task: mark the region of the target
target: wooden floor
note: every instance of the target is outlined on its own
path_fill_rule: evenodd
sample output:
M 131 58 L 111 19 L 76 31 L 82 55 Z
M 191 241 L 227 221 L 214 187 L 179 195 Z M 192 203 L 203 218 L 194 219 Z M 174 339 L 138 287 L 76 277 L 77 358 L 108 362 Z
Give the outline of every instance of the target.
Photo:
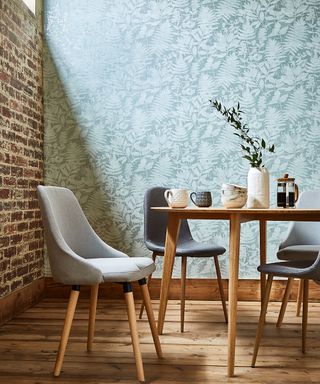
M 146 319 L 139 320 L 138 325 L 147 382 L 152 383 L 282 383 L 320 383 L 320 304 L 310 304 L 307 355 L 302 355 L 300 348 L 300 318 L 296 318 L 294 304 L 290 303 L 281 330 L 274 327 L 280 303 L 271 303 L 268 313 L 266 328 L 257 362 L 257 368 L 250 368 L 254 337 L 259 313 L 259 302 L 239 302 L 239 319 L 236 358 L 236 377 L 231 379 L 226 378 L 227 326 L 224 322 L 220 302 L 186 302 L 186 315 L 185 334 L 179 333 L 179 302 L 169 302 L 164 332 L 161 338 L 164 355 L 164 360 L 157 360 Z M 86 352 L 86 340 L 88 309 L 88 300 L 81 300 L 77 311 L 61 375 L 58 379 L 51 377 L 66 306 L 66 300 L 46 299 L 7 324 L 0 328 L 0 383 L 13 384 L 40 384 L 57 383 L 70 384 L 135 383 L 135 369 L 124 302 L 99 300 L 94 351 L 90 353 Z M 158 303 L 153 303 L 156 310 Z

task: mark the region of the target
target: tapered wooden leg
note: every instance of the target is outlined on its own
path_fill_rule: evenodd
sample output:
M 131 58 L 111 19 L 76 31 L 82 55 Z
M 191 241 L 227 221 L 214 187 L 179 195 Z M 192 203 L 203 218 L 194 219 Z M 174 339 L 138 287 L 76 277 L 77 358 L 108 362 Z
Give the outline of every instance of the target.
M 232 377 L 234 373 L 235 357 L 236 334 L 237 326 L 237 312 L 238 290 L 239 259 L 240 233 L 240 219 L 237 214 L 233 214 L 230 219 L 230 243 L 229 250 L 230 254 L 229 271 L 229 294 L 228 305 L 229 309 L 228 324 L 228 376 Z
M 158 333 L 161 334 L 163 333 L 163 329 L 166 310 L 171 279 L 174 261 L 176 249 L 177 240 L 179 231 L 180 223 L 180 219 L 170 212 L 168 215 L 168 223 L 166 236 L 165 249 L 163 268 L 163 274 L 161 283 L 160 300 L 158 316 Z
M 148 319 L 156 351 L 159 358 L 162 358 L 162 351 L 160 342 L 156 325 L 153 311 L 149 293 L 149 290 L 145 279 L 141 279 L 143 280 L 139 280 L 140 287 L 142 292 L 143 300 L 145 304 Z
M 300 316 L 302 300 L 303 296 L 303 280 L 301 279 L 299 279 L 299 284 L 297 300 L 296 315 L 296 316 Z
M 180 311 L 180 322 L 181 332 L 184 332 L 184 326 L 185 308 L 185 297 L 186 283 L 187 263 L 187 257 L 182 255 L 181 260 L 181 292 Z
M 61 371 L 62 366 L 66 348 L 68 341 L 72 323 L 77 303 L 79 295 L 80 287 L 78 286 L 73 286 L 70 294 L 68 306 L 64 324 L 63 332 L 62 333 L 59 347 L 54 369 L 54 376 L 59 376 Z
M 273 275 L 269 275 L 266 287 L 265 294 L 262 305 L 259 321 L 255 342 L 254 349 L 251 366 L 255 368 L 255 365 L 259 348 L 262 335 L 266 316 L 269 299 L 272 285 L 273 277 Z
M 219 263 L 218 256 L 214 256 L 214 260 L 216 272 L 217 279 L 219 290 L 219 292 L 222 304 L 224 314 L 225 322 L 228 323 L 228 316 L 225 297 L 223 286 L 220 269 Z
M 282 303 L 278 318 L 276 325 L 277 327 L 281 327 L 286 309 L 287 307 L 288 300 L 291 292 L 292 286 L 294 279 L 290 277 L 287 282 L 285 292 L 282 301 Z
M 144 371 L 143 365 L 138 334 L 134 301 L 131 284 L 129 283 L 124 283 L 123 285 L 128 317 L 131 335 L 133 349 L 135 360 L 137 376 L 138 381 L 143 383 L 145 382 Z
M 88 335 L 87 340 L 87 349 L 88 351 L 92 351 L 93 342 L 94 336 L 94 332 L 96 316 L 96 311 L 98 298 L 99 284 L 98 284 L 91 286 L 90 306 L 89 317 Z
M 309 280 L 304 278 L 303 283 L 303 305 L 302 324 L 302 352 L 305 353 L 306 349 L 306 338 L 307 330 L 308 312 L 308 308 L 309 284 Z
M 144 310 L 144 303 L 143 301 L 140 308 L 139 319 L 142 319 L 143 314 Z M 148 278 L 148 288 L 150 288 L 152 278 L 152 274 L 150 274 Z M 152 257 L 153 262 L 155 262 L 156 258 L 156 256 L 157 256 L 155 252 L 153 252 Z
M 260 241 L 260 265 L 266 264 L 267 254 L 267 227 L 266 220 L 261 219 L 259 223 Z M 260 273 L 260 294 L 261 306 L 262 306 L 264 294 L 265 294 L 266 280 L 266 276 L 264 273 Z

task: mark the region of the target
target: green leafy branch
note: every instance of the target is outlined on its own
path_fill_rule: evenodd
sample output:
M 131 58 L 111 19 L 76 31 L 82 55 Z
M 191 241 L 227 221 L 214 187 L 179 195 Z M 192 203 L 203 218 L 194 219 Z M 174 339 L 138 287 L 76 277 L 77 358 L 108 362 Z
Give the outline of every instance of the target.
M 263 167 L 262 161 L 262 157 L 263 151 L 267 151 L 274 154 L 275 149 L 275 145 L 267 146 L 266 141 L 257 137 L 250 136 L 249 131 L 248 125 L 242 122 L 242 114 L 244 113 L 240 108 L 239 101 L 236 107 L 232 107 L 228 109 L 216 100 L 209 100 L 213 108 L 217 110 L 236 131 L 234 135 L 238 136 L 242 141 L 241 147 L 244 153 L 243 158 L 249 161 L 250 165 L 253 167 Z

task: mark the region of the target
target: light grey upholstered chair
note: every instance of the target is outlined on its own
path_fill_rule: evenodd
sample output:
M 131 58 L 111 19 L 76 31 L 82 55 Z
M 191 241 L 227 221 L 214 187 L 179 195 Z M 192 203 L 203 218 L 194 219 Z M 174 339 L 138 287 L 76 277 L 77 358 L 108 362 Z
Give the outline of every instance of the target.
M 307 260 L 314 261 L 320 251 L 320 222 L 292 222 L 289 227 L 286 239 L 280 244 L 277 256 L 278 260 Z M 312 209 L 320 209 L 320 191 L 306 191 L 301 194 L 297 203 L 297 208 Z M 277 323 L 278 328 L 281 326 L 286 309 L 292 286 L 294 280 L 291 276 L 288 280 L 281 307 Z M 297 302 L 297 315 L 300 315 L 301 302 L 303 291 L 303 285 L 301 279 L 299 282 L 299 290 Z
M 181 308 L 180 312 L 181 324 L 181 332 L 184 331 L 185 294 L 186 282 L 187 257 L 213 257 L 216 271 L 218 286 L 222 304 L 225 320 L 228 321 L 226 303 L 221 276 L 218 257 L 226 252 L 225 248 L 214 243 L 200 242 L 193 239 L 187 220 L 182 220 L 181 222 L 178 243 L 177 242 L 176 256 L 181 256 Z M 150 207 L 157 206 L 168 206 L 164 196 L 164 191 L 169 188 L 160 187 L 153 187 L 146 191 L 144 199 L 144 240 L 146 247 L 152 252 L 152 258 L 155 262 L 157 256 L 164 256 L 166 230 L 167 226 L 167 214 L 153 211 Z M 144 306 L 143 303 L 140 310 L 140 318 L 142 317 Z M 148 285 L 150 285 L 152 274 L 148 280 Z
M 257 356 L 264 325 L 270 294 L 273 278 L 275 276 L 303 279 L 303 304 L 302 327 L 302 352 L 304 353 L 306 349 L 306 336 L 307 326 L 308 304 L 308 289 L 309 279 L 315 280 L 316 282 L 320 282 L 320 254 L 319 252 L 315 261 L 305 260 L 295 260 L 272 263 L 258 266 L 258 271 L 264 273 L 268 274 L 268 278 L 265 293 L 263 300 L 259 322 L 256 337 L 252 361 L 252 367 L 255 366 Z
M 69 190 L 65 188 L 45 186 L 38 186 L 38 193 L 43 221 L 51 271 L 55 281 L 72 286 L 69 302 L 54 371 L 54 376 L 60 375 L 62 365 L 81 285 L 91 285 L 91 296 L 87 345 L 88 350 L 92 350 L 99 284 L 103 282 L 114 282 L 122 284 L 126 303 L 137 373 L 137 377 L 140 382 L 144 382 L 144 372 L 138 336 L 134 303 L 131 282 L 138 281 L 140 285 L 145 304 L 155 346 L 158 357 L 162 356 L 161 348 L 153 314 L 149 293 L 145 277 L 151 274 L 155 269 L 155 265 L 151 259 L 144 257 L 129 257 L 125 254 L 114 249 L 102 241 L 93 230 L 86 218 L 74 194 Z

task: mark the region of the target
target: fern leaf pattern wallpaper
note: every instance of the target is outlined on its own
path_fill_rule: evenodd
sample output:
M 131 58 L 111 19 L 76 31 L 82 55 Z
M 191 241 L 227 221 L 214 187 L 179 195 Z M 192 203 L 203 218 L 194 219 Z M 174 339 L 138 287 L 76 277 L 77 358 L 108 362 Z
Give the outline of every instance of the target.
M 75 192 L 92 226 L 105 241 L 132 256 L 151 256 L 143 242 L 143 196 L 146 189 L 156 185 L 212 191 L 214 205 L 219 207 L 221 183 L 228 182 L 245 185 L 249 164 L 242 157 L 239 141 L 229 126 L 210 107 L 208 99 L 217 98 L 230 107 L 239 101 L 251 131 L 276 146 L 276 154 L 266 154 L 265 161 L 270 173 L 271 203 L 276 204 L 276 178 L 287 172 L 296 178 L 301 190 L 320 189 L 320 1 L 315 0 L 97 0 L 93 2 L 74 0 L 46 0 L 45 5 L 45 58 L 44 63 L 46 184 L 66 186 Z M 259 234 L 258 223 L 242 224 L 240 277 L 257 278 Z M 195 222 L 190 225 L 197 240 L 211 240 L 228 248 L 229 227 L 226 222 Z M 268 260 L 273 260 L 278 246 L 286 233 L 287 223 L 269 223 L 268 228 Z M 188 277 L 214 277 L 213 260 L 203 259 L 189 259 Z M 222 275 L 227 278 L 229 250 L 221 260 Z M 179 263 L 177 259 L 174 274 L 179 275 Z M 161 259 L 156 274 L 161 274 Z

